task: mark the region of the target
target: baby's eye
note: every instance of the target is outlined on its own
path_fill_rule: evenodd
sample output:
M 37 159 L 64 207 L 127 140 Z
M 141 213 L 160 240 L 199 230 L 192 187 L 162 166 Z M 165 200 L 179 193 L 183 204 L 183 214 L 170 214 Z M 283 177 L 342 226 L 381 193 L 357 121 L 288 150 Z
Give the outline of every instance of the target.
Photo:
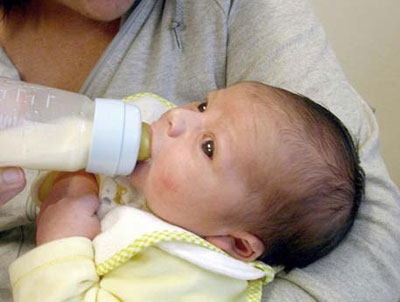
M 210 158 L 214 157 L 213 156 L 214 147 L 214 143 L 213 140 L 207 139 L 209 140 L 204 141 L 201 146 L 204 153 Z
M 199 107 L 197 107 L 200 112 L 204 112 L 207 108 L 207 102 L 202 102 L 197 106 Z

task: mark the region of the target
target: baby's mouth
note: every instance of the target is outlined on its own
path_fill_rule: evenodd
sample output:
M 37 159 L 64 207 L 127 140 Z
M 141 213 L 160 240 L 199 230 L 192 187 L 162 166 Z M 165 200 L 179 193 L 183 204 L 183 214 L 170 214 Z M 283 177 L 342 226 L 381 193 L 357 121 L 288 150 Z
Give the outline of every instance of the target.
M 150 147 L 150 161 L 157 153 L 157 132 L 157 120 L 150 125 L 150 142 L 151 140 Z
M 166 127 L 165 123 L 166 123 L 165 119 L 163 119 L 164 113 L 159 119 L 150 124 L 149 130 L 150 136 L 150 161 L 156 158 L 162 147 L 164 140 L 164 134 Z
M 143 121 L 142 126 L 140 141 L 140 145 L 139 149 L 138 158 L 137 157 L 138 162 L 146 161 L 147 159 L 151 157 L 151 138 L 152 140 L 151 133 L 151 129 L 150 125 L 144 122 Z

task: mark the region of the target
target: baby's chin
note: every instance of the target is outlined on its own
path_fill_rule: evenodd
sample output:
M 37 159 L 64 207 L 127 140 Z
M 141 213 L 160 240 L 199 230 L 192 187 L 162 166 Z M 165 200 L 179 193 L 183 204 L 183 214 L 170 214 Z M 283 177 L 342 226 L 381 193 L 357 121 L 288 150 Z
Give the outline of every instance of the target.
M 151 164 L 151 159 L 143 162 L 138 162 L 135 167 L 134 171 L 131 173 L 130 178 L 131 183 L 134 187 L 140 191 L 143 191 L 143 187 L 144 188 L 146 183 L 147 177 L 148 176 Z

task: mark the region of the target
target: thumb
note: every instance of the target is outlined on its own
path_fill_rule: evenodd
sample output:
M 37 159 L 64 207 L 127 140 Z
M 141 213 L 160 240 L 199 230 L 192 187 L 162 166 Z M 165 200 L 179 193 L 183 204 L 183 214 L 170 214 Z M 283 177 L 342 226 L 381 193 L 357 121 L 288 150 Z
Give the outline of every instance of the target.
M 0 168 L 0 205 L 5 203 L 11 199 L 16 195 L 23 190 L 26 182 L 25 178 L 24 173 L 21 168 L 14 168 L 9 167 L 5 168 Z
M 8 167 L 4 168 L 0 168 L 0 193 L 4 193 L 13 190 L 18 189 L 22 190 L 25 185 L 25 178 L 23 170 L 21 168 L 13 167 Z

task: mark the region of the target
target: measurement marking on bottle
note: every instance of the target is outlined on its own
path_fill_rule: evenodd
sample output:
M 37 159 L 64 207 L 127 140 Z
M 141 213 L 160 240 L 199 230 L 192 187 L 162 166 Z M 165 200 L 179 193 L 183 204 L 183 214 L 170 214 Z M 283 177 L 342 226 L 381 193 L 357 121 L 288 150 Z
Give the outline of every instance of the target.
M 6 90 L 4 89 L 0 89 L 0 101 L 4 101 L 6 96 Z
M 11 127 L 13 127 L 17 125 L 18 120 L 17 116 L 13 115 L 7 115 L 0 113 L 0 129 L 5 129 Z
M 47 96 L 46 103 L 46 108 L 49 108 L 50 102 L 50 100 L 55 98 L 55 96 L 50 94 Z
M 22 96 L 24 91 L 25 93 L 25 90 L 21 89 L 17 89 L 16 101 L 19 102 L 23 101 L 22 100 L 21 94 Z

